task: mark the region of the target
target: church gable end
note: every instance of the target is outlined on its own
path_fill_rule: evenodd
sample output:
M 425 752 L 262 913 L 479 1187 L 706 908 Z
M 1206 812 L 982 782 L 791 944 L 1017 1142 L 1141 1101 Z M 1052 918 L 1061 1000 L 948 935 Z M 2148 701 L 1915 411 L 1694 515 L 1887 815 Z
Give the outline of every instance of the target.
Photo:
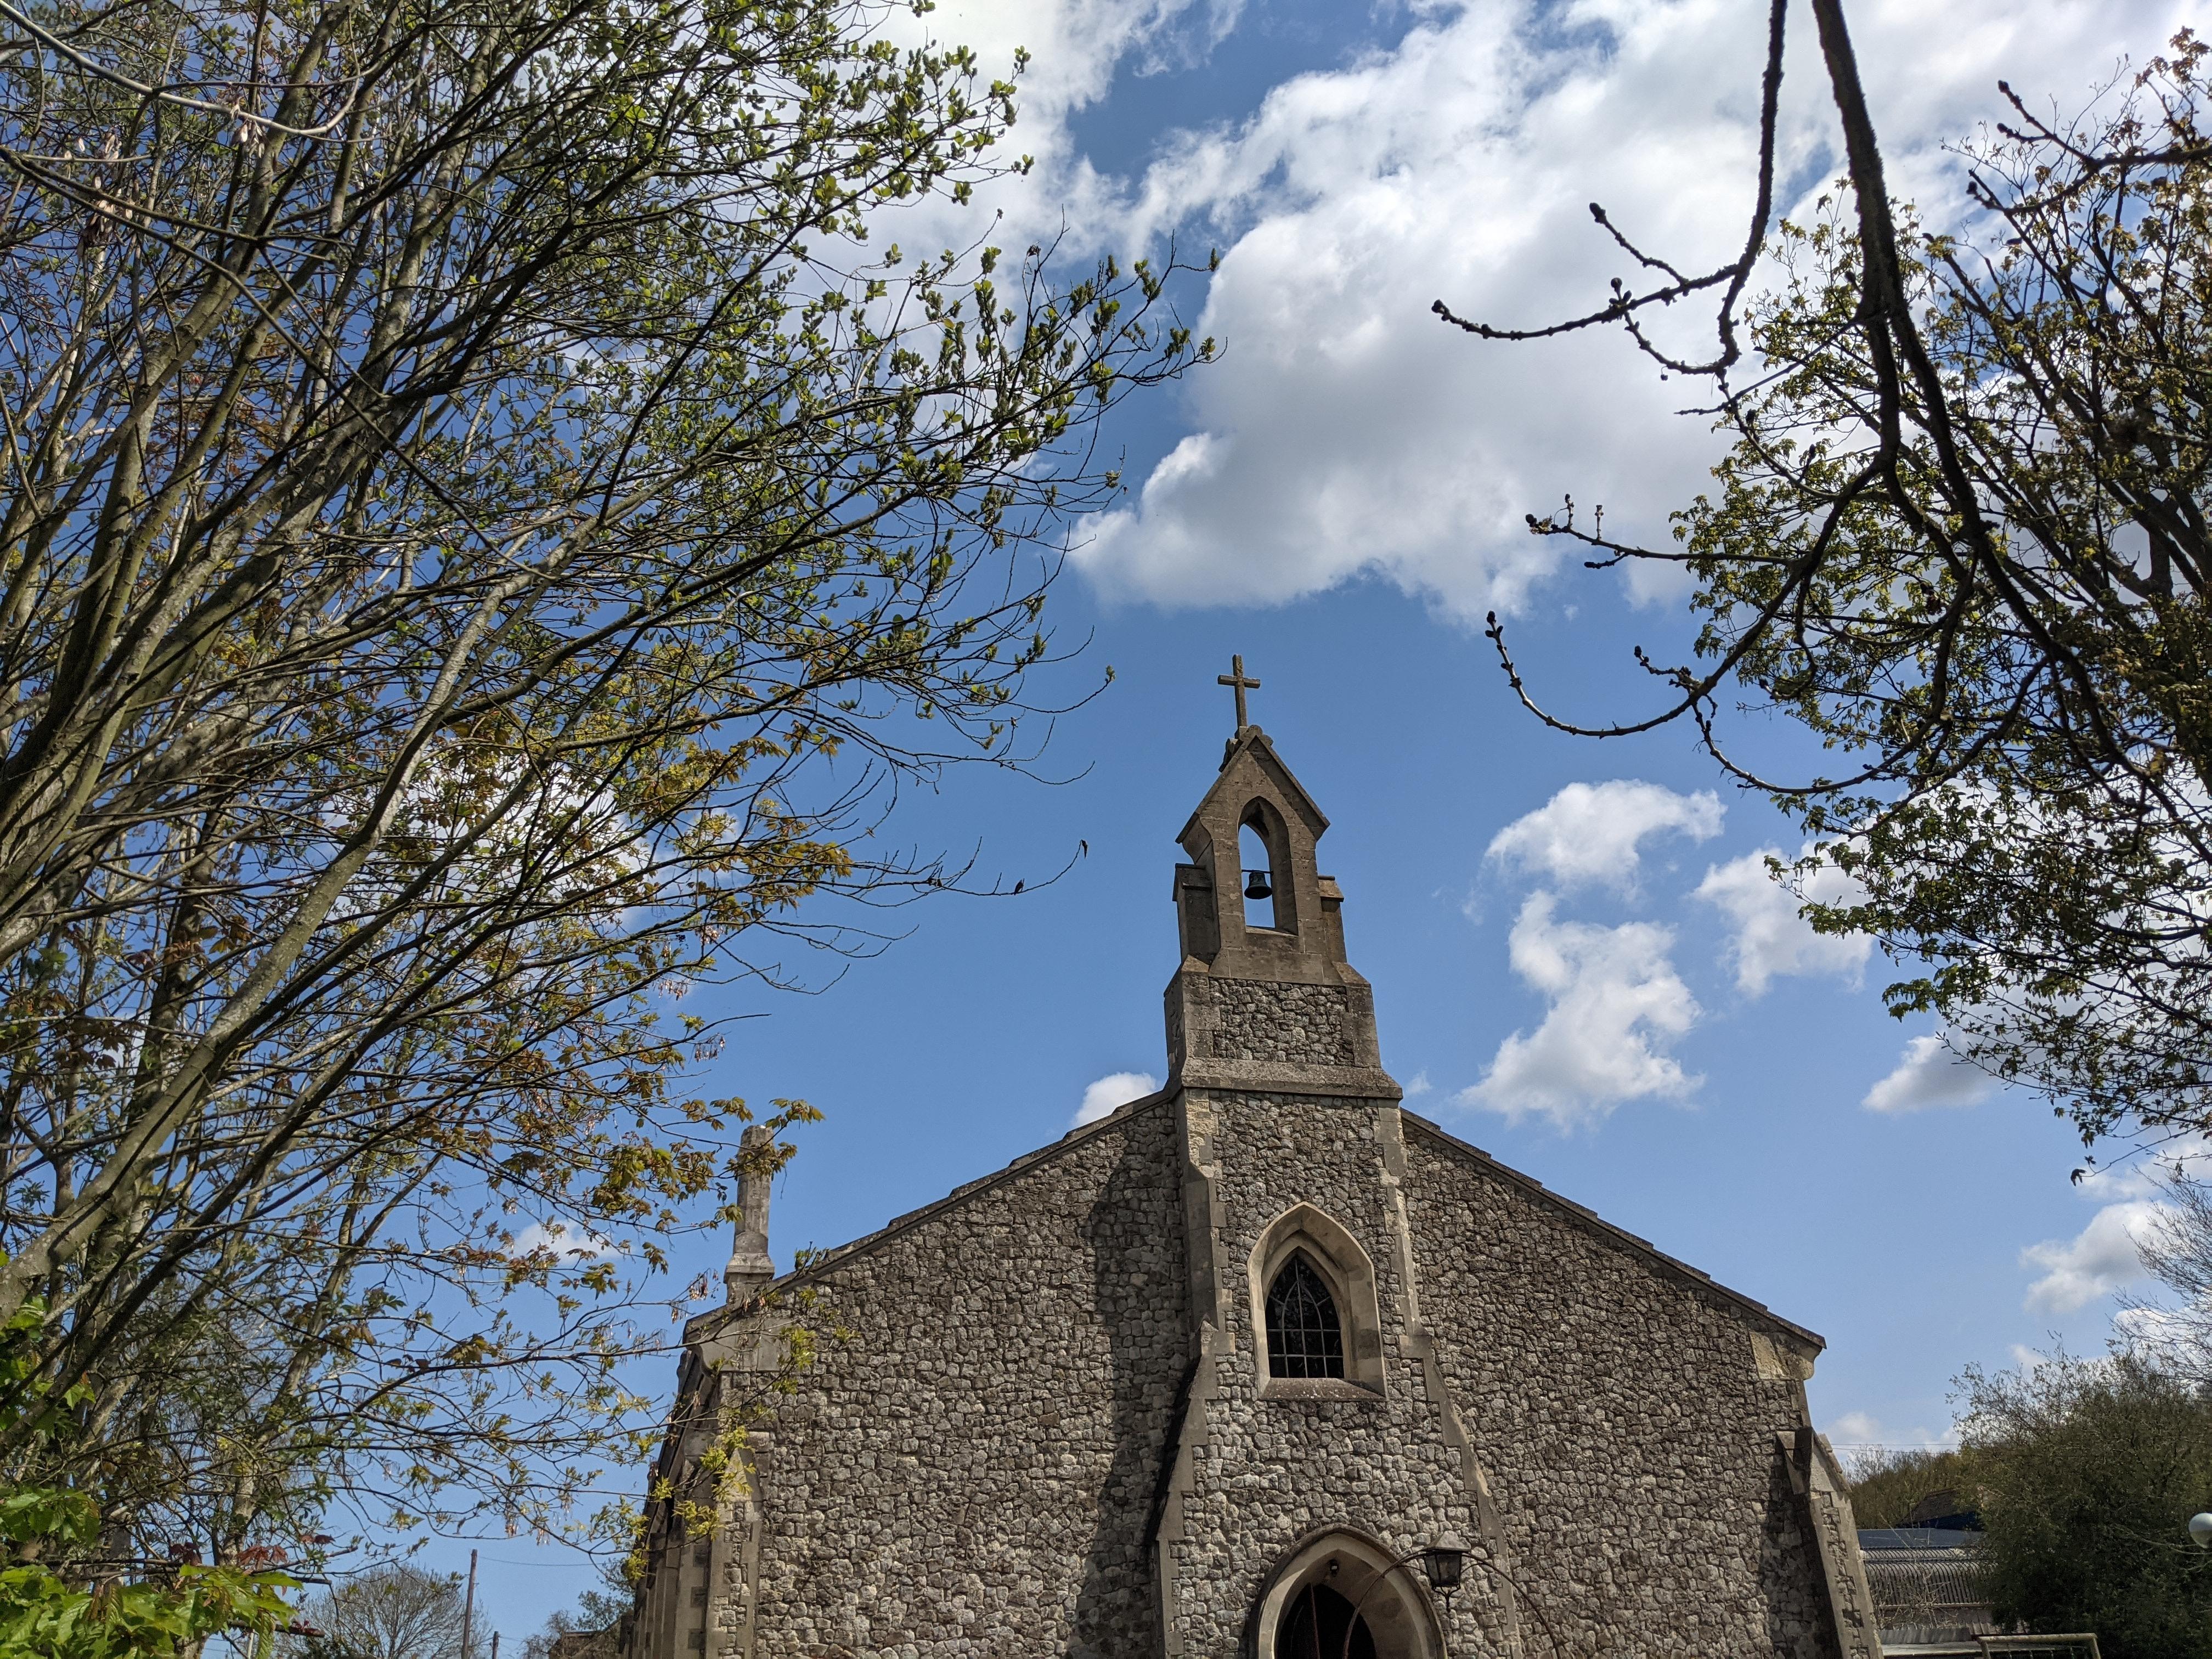
M 1181 952 L 1166 991 L 1168 1087 L 767 1286 L 767 1193 L 747 1188 L 726 1310 L 696 1322 L 627 1659 L 957 1659 L 1014 1654 L 1110 1659 L 1294 1659 L 1318 1642 L 1373 1659 L 1600 1653 L 1612 1659 L 1881 1659 L 1832 1455 L 1809 1426 L 1803 1386 L 1820 1340 L 1407 1114 L 1382 1061 L 1370 987 L 1346 960 L 1340 890 L 1316 858 L 1328 821 L 1257 726 L 1241 723 L 1211 790 L 1185 827 L 1173 890 Z M 734 1399 L 774 1379 L 796 1333 L 813 1351 L 746 1439 L 741 1480 L 702 1486 L 718 1389 Z M 1444 1595 L 1413 1564 L 1431 1549 L 1463 1564 L 1465 1583 Z M 674 1498 L 720 1504 L 709 1536 L 685 1532 Z

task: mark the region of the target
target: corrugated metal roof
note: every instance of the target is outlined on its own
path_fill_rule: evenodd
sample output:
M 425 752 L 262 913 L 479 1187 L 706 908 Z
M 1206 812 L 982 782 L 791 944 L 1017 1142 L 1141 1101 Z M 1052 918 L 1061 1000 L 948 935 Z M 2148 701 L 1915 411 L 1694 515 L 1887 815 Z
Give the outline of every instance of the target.
M 1945 1639 L 1997 1633 L 1998 1629 L 1976 1553 L 1956 1541 L 1971 1534 L 1945 1534 L 1946 1547 L 1867 1548 L 1862 1534 L 1862 1553 L 1881 1630 L 1905 1641 Z M 1869 1529 L 1873 1532 L 1902 1531 L 1924 1534 L 1925 1529 Z
M 1887 1528 L 1859 1528 L 1856 1534 L 1862 1553 L 1878 1551 L 1971 1548 L 1979 1542 L 1983 1535 L 1980 1532 L 1944 1528 L 1911 1527 Z

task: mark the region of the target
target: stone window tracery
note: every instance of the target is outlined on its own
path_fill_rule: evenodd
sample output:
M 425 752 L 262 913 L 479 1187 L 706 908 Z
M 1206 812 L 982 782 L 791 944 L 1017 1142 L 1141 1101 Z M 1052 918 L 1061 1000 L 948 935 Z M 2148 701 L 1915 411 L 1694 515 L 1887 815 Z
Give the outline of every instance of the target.
M 1345 1378 L 1346 1371 L 1342 1327 L 1335 1304 L 1322 1277 L 1303 1253 L 1293 1255 L 1272 1284 L 1266 1301 L 1270 1372 L 1279 1378 Z
M 1262 1227 L 1248 1259 L 1250 1352 L 1261 1399 L 1381 1400 L 1387 1393 L 1380 1310 L 1372 1259 L 1347 1228 L 1310 1202 L 1300 1201 Z

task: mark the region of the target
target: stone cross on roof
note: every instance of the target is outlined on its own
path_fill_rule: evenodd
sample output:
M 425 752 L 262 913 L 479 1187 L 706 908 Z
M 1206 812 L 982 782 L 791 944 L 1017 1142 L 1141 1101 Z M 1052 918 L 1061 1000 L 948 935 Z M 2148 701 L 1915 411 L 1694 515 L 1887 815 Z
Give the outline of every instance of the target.
M 1233 687 L 1236 699 L 1237 727 L 1240 732 L 1249 724 L 1247 703 L 1247 690 L 1260 689 L 1261 681 L 1245 677 L 1241 654 L 1232 655 L 1232 675 L 1218 678 L 1218 684 Z

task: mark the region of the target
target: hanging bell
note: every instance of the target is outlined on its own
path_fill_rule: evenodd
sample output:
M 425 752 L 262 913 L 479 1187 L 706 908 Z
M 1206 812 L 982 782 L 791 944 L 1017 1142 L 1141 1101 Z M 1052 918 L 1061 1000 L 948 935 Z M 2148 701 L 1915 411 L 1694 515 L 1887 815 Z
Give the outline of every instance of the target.
M 1272 889 L 1267 871 L 1255 869 L 1248 872 L 1248 880 L 1243 895 L 1246 899 L 1253 901 L 1267 899 L 1272 896 Z

